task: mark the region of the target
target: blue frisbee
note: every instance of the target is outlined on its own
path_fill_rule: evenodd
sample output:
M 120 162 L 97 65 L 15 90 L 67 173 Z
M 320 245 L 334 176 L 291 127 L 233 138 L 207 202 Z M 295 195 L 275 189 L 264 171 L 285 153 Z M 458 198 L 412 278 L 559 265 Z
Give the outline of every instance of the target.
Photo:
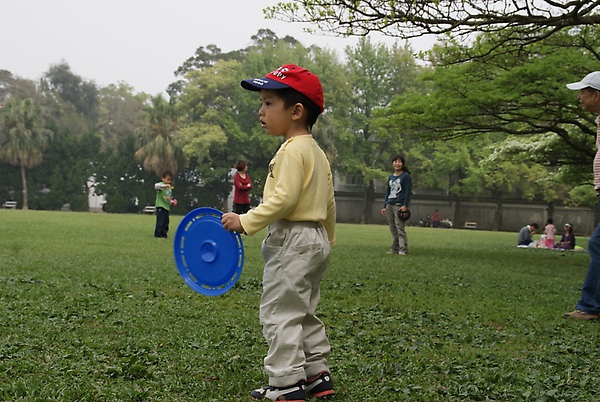
M 181 221 L 176 231 L 174 242 L 174 256 L 176 265 L 181 276 L 186 284 L 195 291 L 206 296 L 219 296 L 230 290 L 238 280 L 242 272 L 244 260 L 244 249 L 240 234 L 236 232 L 230 232 L 223 228 L 221 221 L 222 212 L 213 208 L 203 207 L 189 212 Z

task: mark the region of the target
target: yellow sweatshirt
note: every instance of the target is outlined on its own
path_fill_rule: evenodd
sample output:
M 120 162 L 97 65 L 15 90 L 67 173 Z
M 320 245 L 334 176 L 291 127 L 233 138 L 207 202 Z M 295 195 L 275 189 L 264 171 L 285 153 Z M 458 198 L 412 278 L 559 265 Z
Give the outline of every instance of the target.
M 263 193 L 263 202 L 256 208 L 240 216 L 240 221 L 246 233 L 252 235 L 274 222 L 283 219 L 291 221 L 310 221 L 322 223 L 327 231 L 329 241 L 332 246 L 335 242 L 335 228 L 336 210 L 334 197 L 333 182 L 330 166 L 325 154 L 311 135 L 303 135 L 290 138 L 282 144 L 270 163 Z

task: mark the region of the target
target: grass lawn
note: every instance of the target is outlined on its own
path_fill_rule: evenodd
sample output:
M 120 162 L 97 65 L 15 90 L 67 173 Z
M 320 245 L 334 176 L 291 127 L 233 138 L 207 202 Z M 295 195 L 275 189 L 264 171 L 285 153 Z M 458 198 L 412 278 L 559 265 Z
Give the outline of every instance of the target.
M 237 285 L 227 295 L 211 298 L 196 294 L 183 283 L 173 262 L 172 241 L 153 238 L 154 216 L 8 210 L 0 210 L 0 401 L 248 401 L 250 390 L 267 383 L 261 367 L 266 348 L 258 320 L 262 272 L 260 245 L 264 233 L 243 237 L 246 254 L 244 271 Z M 339 401 L 481 401 L 600 401 L 600 323 L 565 320 L 561 314 L 574 308 L 589 262 L 587 253 L 519 249 L 515 246 L 517 234 L 408 227 L 409 256 L 386 255 L 391 239 L 387 226 L 338 225 L 338 238 L 324 282 L 319 313 L 328 330 L 333 349 L 330 363 Z M 171 235 L 182 217 L 171 217 Z M 578 238 L 578 244 L 587 247 L 587 239 Z

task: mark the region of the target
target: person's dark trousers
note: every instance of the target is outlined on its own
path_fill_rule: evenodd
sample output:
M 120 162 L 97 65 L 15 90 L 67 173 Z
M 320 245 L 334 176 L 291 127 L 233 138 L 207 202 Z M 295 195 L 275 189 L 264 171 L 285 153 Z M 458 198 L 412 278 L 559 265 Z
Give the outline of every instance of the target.
M 576 305 L 576 308 L 590 314 L 600 314 L 600 222 L 589 240 L 588 245 L 588 250 L 590 257 L 590 262 L 587 274 L 582 287 L 582 293 L 581 298 Z M 598 208 L 600 211 L 600 201 L 599 199 Z
M 167 235 L 169 227 L 169 211 L 161 207 L 157 207 L 155 212 L 156 214 L 156 218 L 155 237 L 160 238 L 167 238 Z
M 234 203 L 233 206 L 233 212 L 239 215 L 247 213 L 250 209 L 250 204 L 238 204 Z

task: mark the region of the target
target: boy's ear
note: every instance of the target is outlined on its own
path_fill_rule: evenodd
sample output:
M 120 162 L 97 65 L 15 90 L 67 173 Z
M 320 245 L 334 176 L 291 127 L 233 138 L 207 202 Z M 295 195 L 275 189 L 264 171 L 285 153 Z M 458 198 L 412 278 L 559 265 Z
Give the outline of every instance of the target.
M 305 114 L 306 112 L 303 104 L 301 103 L 297 103 L 293 106 L 292 115 L 292 119 L 294 120 L 298 120 L 302 118 Z

